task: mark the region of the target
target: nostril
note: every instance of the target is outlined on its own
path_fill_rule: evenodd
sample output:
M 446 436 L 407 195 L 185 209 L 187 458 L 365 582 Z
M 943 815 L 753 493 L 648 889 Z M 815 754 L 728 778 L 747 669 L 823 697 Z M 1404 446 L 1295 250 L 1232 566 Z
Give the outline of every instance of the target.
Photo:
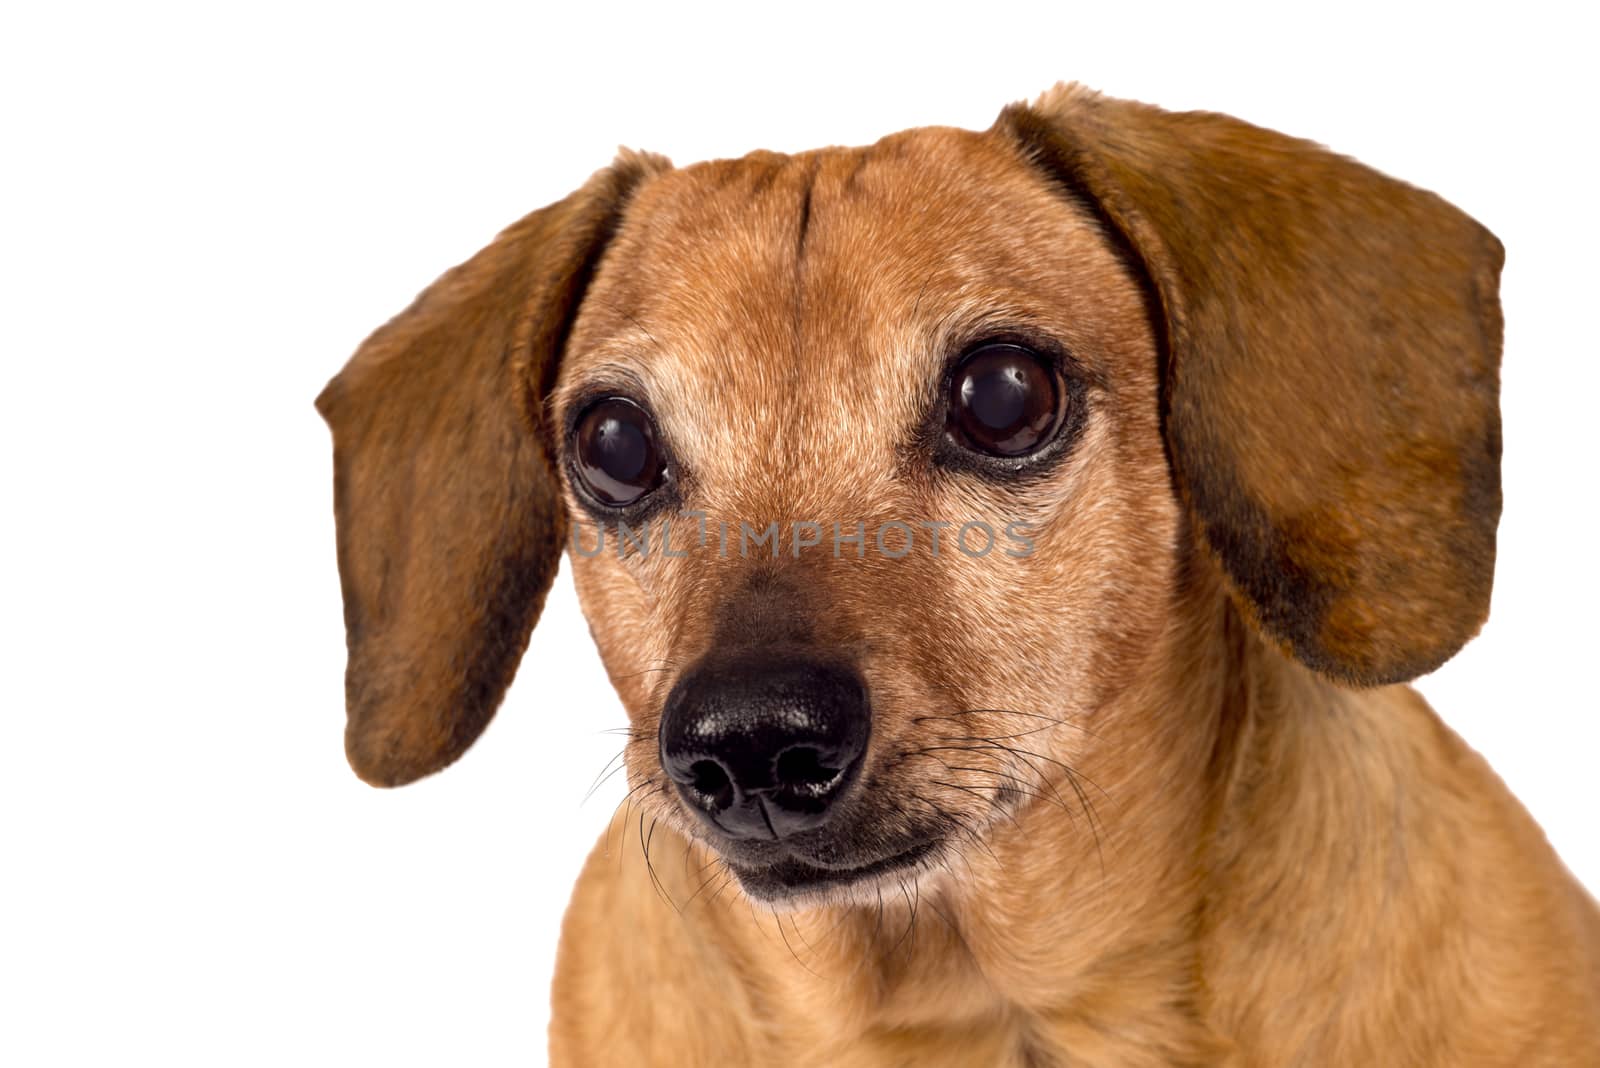
M 824 764 L 822 753 L 813 746 L 794 746 L 779 754 L 775 767 L 776 780 L 779 786 L 801 792 L 820 792 L 833 785 L 839 776 L 841 769 Z
M 733 803 L 734 795 L 732 783 L 725 769 L 713 760 L 701 760 L 694 763 L 690 769 L 693 776 L 691 788 L 713 812 L 724 810 Z

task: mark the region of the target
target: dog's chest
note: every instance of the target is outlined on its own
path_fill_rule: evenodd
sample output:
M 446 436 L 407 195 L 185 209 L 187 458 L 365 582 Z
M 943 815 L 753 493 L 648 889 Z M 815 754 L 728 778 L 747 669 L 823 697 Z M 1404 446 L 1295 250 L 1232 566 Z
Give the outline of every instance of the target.
M 860 1006 L 871 997 L 864 990 L 832 988 L 833 1002 L 819 990 L 811 990 L 809 1020 L 792 1019 L 776 1033 L 793 1035 L 810 1032 L 805 1046 L 830 1050 L 820 1063 L 862 1068 L 912 1064 L 931 1067 L 987 1065 L 999 1068 L 1091 1068 L 1097 1066 L 1128 1068 L 1216 1065 L 1226 1063 L 1232 1045 L 1218 1037 L 1163 980 L 1133 976 L 1105 991 L 1095 984 L 1052 1008 L 1029 1008 L 1001 997 L 992 980 L 951 968 L 951 982 L 938 982 L 938 969 L 930 969 L 898 989 L 878 987 L 877 1011 L 858 1016 Z M 813 1029 L 823 1020 L 829 1023 L 821 1032 Z M 855 1015 L 856 1026 L 841 1025 Z
M 1010 1018 L 986 1023 L 871 1032 L 840 1040 L 820 1062 L 847 1068 L 875 1068 L 911 1064 L 933 1068 L 970 1068 L 976 1064 L 1001 1068 L 1164 1068 L 1226 1064 L 1227 1047 L 1204 1029 L 1188 1022 L 1134 1027 L 1130 1031 L 1102 1030 L 1092 1022 L 1080 1020 L 1057 1021 Z

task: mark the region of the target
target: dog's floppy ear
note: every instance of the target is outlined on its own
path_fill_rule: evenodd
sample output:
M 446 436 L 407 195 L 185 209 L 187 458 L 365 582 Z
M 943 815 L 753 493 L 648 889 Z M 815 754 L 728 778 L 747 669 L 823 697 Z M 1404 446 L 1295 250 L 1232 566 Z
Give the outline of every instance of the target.
M 1447 202 L 1312 144 L 1209 113 L 1173 113 L 1061 85 L 1034 104 L 1009 107 L 995 126 L 1089 208 L 1149 282 L 1153 318 L 1163 341 L 1163 413 L 1168 455 L 1191 516 L 1258 628 L 1304 663 L 1346 683 L 1375 684 L 1404 680 L 1439 666 L 1478 630 L 1488 610 L 1500 506 L 1498 380 L 1501 328 L 1497 291 L 1503 250 L 1493 235 Z
M 627 153 L 572 195 L 519 221 L 474 257 L 443 275 L 398 316 L 373 334 L 316 400 L 333 433 L 338 554 L 348 646 L 346 751 L 358 776 L 375 785 L 399 785 L 436 771 L 457 758 L 485 728 L 511 680 L 559 563 L 567 525 L 557 478 L 539 425 L 541 400 L 584 289 L 635 185 L 667 164 L 654 157 Z

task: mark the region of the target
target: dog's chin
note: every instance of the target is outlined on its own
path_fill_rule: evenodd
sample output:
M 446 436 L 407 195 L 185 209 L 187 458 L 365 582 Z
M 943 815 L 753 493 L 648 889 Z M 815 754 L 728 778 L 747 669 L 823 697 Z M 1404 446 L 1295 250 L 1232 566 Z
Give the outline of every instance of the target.
M 840 903 L 856 899 L 876 898 L 876 891 L 884 885 L 897 885 L 909 875 L 924 869 L 937 854 L 939 840 L 928 838 L 908 844 L 903 850 L 848 866 L 820 864 L 788 853 L 765 861 L 753 861 L 722 854 L 725 865 L 735 874 L 745 895 L 766 905 L 789 906 L 825 902 Z

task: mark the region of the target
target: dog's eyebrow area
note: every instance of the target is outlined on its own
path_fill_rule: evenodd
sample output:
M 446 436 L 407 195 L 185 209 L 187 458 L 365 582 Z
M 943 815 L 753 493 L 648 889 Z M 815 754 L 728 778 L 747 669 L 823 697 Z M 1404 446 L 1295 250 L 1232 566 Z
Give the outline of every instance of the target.
M 615 387 L 646 404 L 681 468 L 702 492 L 738 496 L 737 487 L 761 484 L 769 507 L 815 510 L 825 492 L 856 485 L 867 496 L 902 473 L 908 451 L 925 444 L 957 356 L 991 339 L 1036 352 L 1052 377 L 1064 365 L 1088 383 L 1105 380 L 1104 360 L 1129 346 L 1116 332 L 1139 318 L 1134 286 L 1090 219 L 1054 190 L 1012 147 L 984 134 L 934 128 L 896 135 L 869 147 L 787 156 L 764 152 L 668 172 L 639 189 L 579 311 L 551 403 L 564 427 L 584 400 Z M 1000 417 L 997 442 L 1025 441 Z M 1035 422 L 1055 398 L 1032 398 Z M 753 501 L 712 501 L 729 508 Z

